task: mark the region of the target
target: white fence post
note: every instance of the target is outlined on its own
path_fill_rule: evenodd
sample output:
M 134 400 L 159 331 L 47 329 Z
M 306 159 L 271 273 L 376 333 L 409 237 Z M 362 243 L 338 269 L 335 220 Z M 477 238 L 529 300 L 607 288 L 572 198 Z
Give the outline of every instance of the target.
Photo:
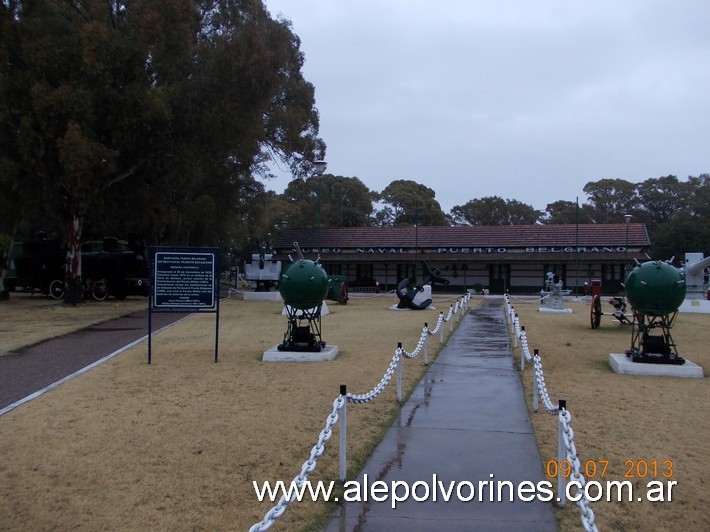
M 398 371 L 397 390 L 397 399 L 400 403 L 402 400 L 402 367 L 403 363 L 402 348 L 402 344 L 400 341 L 398 344 L 398 354 L 399 354 L 398 358 L 397 367 Z
M 533 364 L 533 368 L 534 368 L 532 373 L 533 377 L 533 391 L 532 393 L 533 411 L 537 412 L 539 407 L 538 402 L 539 393 L 538 389 L 537 368 L 535 363 L 535 359 L 539 354 L 539 350 L 535 348 L 534 353 Z
M 424 328 L 425 337 L 424 350 L 424 365 L 428 365 L 429 338 L 429 330 L 428 323 L 425 323 Z
M 341 482 L 345 482 L 347 473 L 346 470 L 346 459 L 347 448 L 346 444 L 347 432 L 347 398 L 346 385 L 340 385 L 340 394 L 345 400 L 341 408 L 340 419 L 340 452 L 339 471 L 339 475 Z

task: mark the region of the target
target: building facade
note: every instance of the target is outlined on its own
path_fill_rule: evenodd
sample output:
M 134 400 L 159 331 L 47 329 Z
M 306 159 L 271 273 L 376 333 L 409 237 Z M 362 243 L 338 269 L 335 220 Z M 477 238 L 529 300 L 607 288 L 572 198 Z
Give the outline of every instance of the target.
M 312 260 L 319 256 L 328 274 L 345 276 L 353 288 L 378 284 L 381 290 L 393 290 L 403 278 L 420 279 L 422 274 L 421 262 L 425 261 L 430 268 L 438 268 L 450 284 L 446 286 L 438 285 L 436 290 L 459 292 L 469 289 L 488 289 L 490 293 L 537 293 L 543 287 L 546 273 L 553 272 L 560 276 L 566 288 L 581 293 L 585 283 L 591 285 L 593 280 L 600 280 L 603 294 L 621 293 L 623 280 L 637 260 L 646 261 L 645 252 L 650 242 L 644 223 L 594 224 L 446 227 L 330 228 L 287 229 L 274 237 L 273 246 L 279 258 L 296 257 L 294 243 L 297 242 L 305 258 Z

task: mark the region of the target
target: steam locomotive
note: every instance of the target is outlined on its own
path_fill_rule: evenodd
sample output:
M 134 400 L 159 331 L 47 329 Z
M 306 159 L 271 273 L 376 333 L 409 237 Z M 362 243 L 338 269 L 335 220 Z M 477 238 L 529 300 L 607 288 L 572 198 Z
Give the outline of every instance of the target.
M 123 299 L 130 295 L 148 295 L 149 278 L 148 263 L 146 259 L 144 245 L 131 236 L 128 240 L 122 240 L 112 237 L 106 237 L 101 241 L 90 241 L 81 243 L 82 275 L 85 297 L 101 301 L 111 296 L 117 299 Z M 66 251 L 56 239 L 41 239 L 16 242 L 10 256 L 10 267 L 7 282 L 8 290 L 13 291 L 19 287 L 33 292 L 37 290 L 55 299 L 64 298 L 65 288 L 64 284 Z

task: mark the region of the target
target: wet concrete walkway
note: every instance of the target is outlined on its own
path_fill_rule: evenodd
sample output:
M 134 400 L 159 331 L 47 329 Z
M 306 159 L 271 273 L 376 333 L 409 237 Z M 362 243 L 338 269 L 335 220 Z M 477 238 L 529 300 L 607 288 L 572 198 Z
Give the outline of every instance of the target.
M 515 369 L 501 302 L 487 299 L 481 307 L 471 309 L 403 407 L 399 416 L 356 479 L 362 487 L 366 477 L 369 487 L 376 481 L 384 481 L 392 489 L 392 482 L 404 481 L 411 490 L 417 481 L 416 494 L 421 500 L 429 489 L 429 496 L 425 502 L 418 502 L 411 497 L 392 508 L 391 496 L 383 502 L 372 501 L 343 503 L 326 526 L 326 532 L 399 530 L 420 531 L 445 530 L 449 531 L 504 530 L 553 531 L 558 529 L 550 502 L 522 502 L 515 493 L 515 502 L 508 502 L 508 488 L 504 488 L 505 502 L 488 502 L 489 488 L 483 484 L 483 502 L 479 502 L 479 481 L 511 481 L 515 491 L 521 481 L 538 482 L 545 479 L 520 380 Z M 471 496 L 471 485 L 475 488 L 473 501 L 464 502 L 457 497 L 457 488 L 463 500 Z M 444 494 L 454 481 L 449 502 L 444 501 Z M 396 492 L 402 496 L 406 487 L 401 485 Z

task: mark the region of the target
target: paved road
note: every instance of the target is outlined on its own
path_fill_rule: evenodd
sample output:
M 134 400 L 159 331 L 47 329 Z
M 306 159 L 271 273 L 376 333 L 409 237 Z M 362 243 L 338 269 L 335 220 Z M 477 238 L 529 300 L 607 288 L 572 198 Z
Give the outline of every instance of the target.
M 12 354 L 0 357 L 0 410 L 58 381 L 67 376 L 141 338 L 148 334 L 148 309 L 91 326 L 87 328 L 17 350 Z M 155 331 L 184 317 L 186 313 L 152 313 L 152 330 Z
M 557 525 L 550 502 L 523 502 L 518 498 L 513 502 L 487 502 L 489 491 L 484 483 L 484 502 L 478 502 L 479 481 L 509 481 L 516 485 L 523 481 L 539 482 L 544 479 L 540 457 L 524 398 L 521 382 L 514 366 L 502 308 L 499 301 L 489 301 L 481 307 L 471 309 L 402 409 L 399 416 L 356 479 L 361 485 L 381 481 L 391 487 L 393 482 L 405 481 L 411 489 L 418 480 L 430 485 L 430 495 L 426 501 L 418 502 L 411 497 L 392 508 L 392 497 L 378 503 L 370 496 L 368 501 L 344 503 L 332 517 L 325 532 L 397 530 L 418 531 L 524 530 L 533 531 L 556 531 Z M 459 501 L 455 489 L 448 503 L 440 491 L 435 503 L 431 495 L 436 487 L 434 476 L 446 487 L 462 484 L 462 498 L 470 496 L 469 482 L 475 487 L 475 499 L 469 502 Z M 423 499 L 427 489 L 421 484 L 416 492 Z M 405 487 L 400 485 L 399 494 L 403 494 Z

